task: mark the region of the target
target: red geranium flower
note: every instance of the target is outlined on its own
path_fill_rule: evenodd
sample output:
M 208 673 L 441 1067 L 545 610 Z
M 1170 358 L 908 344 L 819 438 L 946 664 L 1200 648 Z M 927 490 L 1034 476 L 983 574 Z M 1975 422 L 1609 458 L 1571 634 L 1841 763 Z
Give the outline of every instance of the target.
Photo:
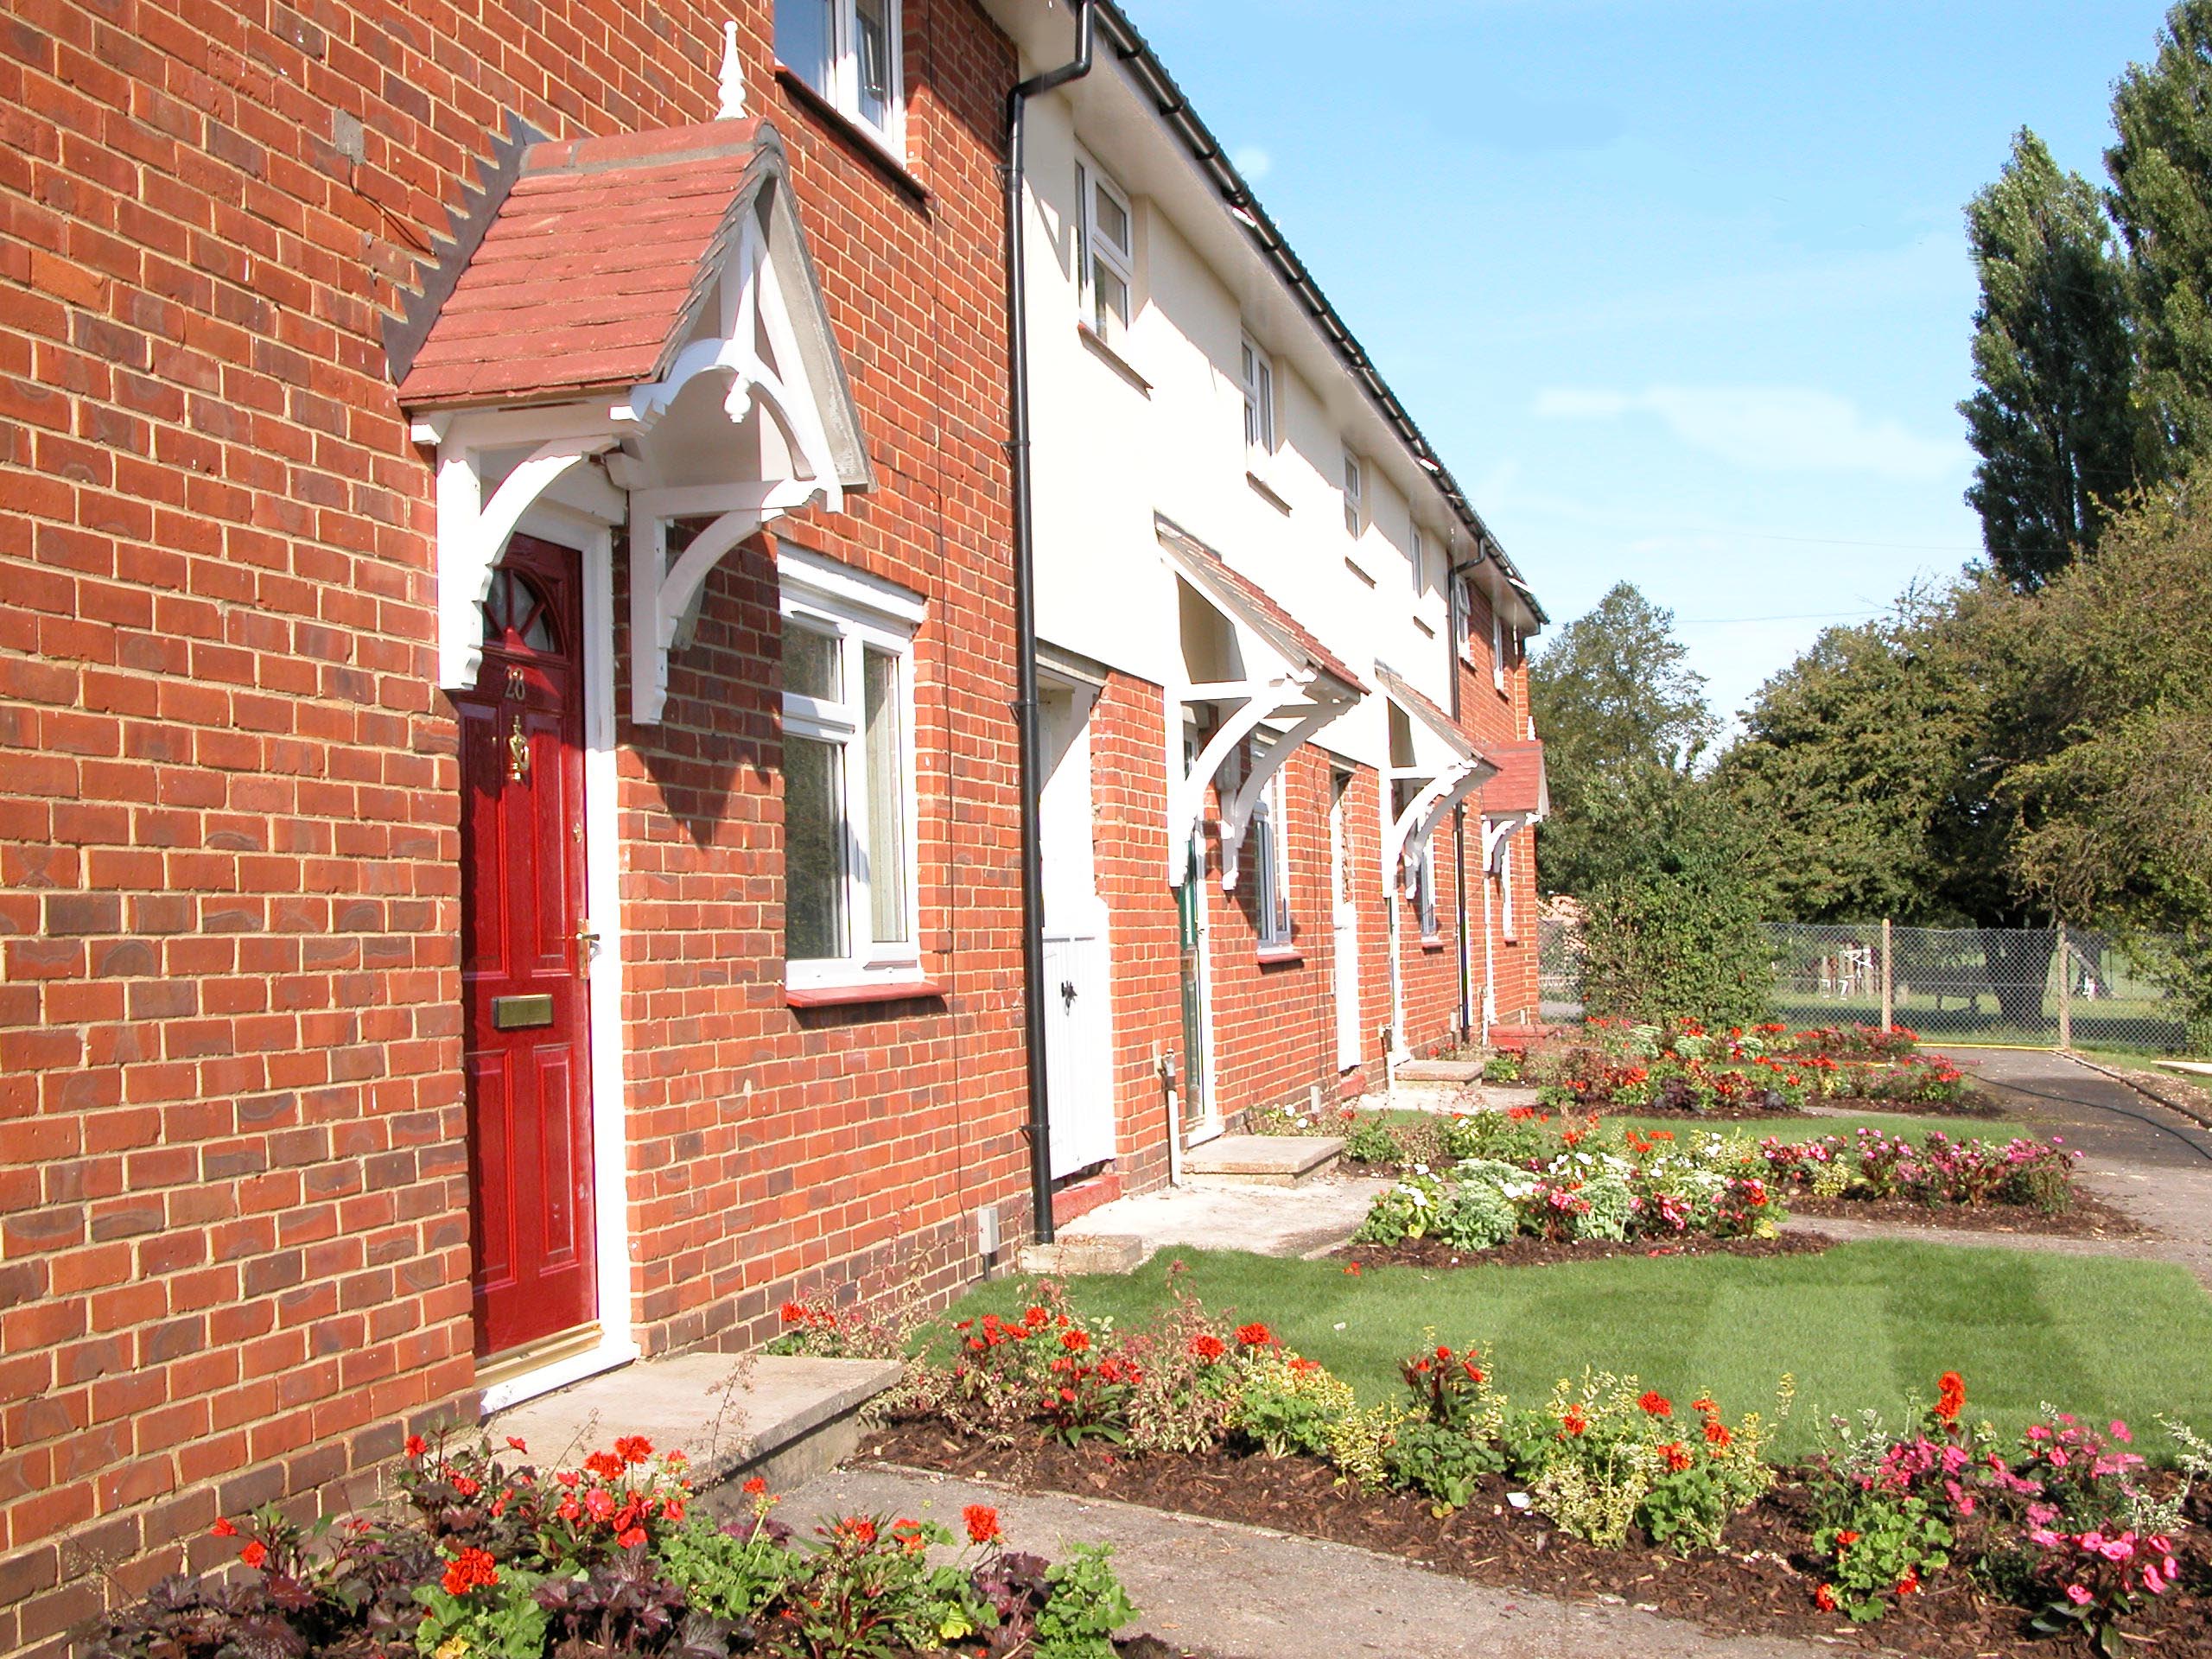
M 991 1506 L 972 1503 L 963 1509 L 963 1518 L 971 1543 L 979 1545 L 996 1540 L 1002 1535 L 998 1511 Z
M 585 1470 L 601 1479 L 612 1480 L 620 1478 L 625 1465 L 616 1455 L 604 1452 L 596 1452 L 585 1459 Z
M 494 1586 L 500 1580 L 496 1563 L 488 1552 L 478 1548 L 465 1548 L 448 1562 L 442 1580 L 442 1587 L 448 1595 L 461 1596 L 475 1588 Z
M 1839 1531 L 1836 1536 L 1836 1542 L 1839 1554 L 1858 1541 L 1861 1535 L 1854 1530 L 1844 1529 Z
M 618 1546 L 627 1548 L 644 1545 L 647 1541 L 647 1535 L 642 1527 L 633 1525 L 618 1534 L 616 1539 Z
M 509 1447 L 518 1453 L 526 1453 L 527 1448 L 524 1440 L 516 1436 L 508 1436 L 505 1440 Z
M 1955 1422 L 1965 1403 L 1966 1396 L 1965 1384 L 1961 1375 L 1954 1370 L 1945 1372 L 1939 1379 L 1939 1398 L 1934 1408 L 1935 1414 L 1946 1422 Z
M 1039 1327 L 1050 1323 L 1052 1316 L 1048 1309 L 1040 1305 L 1033 1305 L 1027 1310 L 1024 1324 L 1032 1328 Z
M 456 1492 L 463 1497 L 474 1497 L 480 1490 L 479 1483 L 467 1475 L 456 1474 L 452 1477 L 452 1484 Z
M 1188 1350 L 1192 1356 L 1205 1363 L 1211 1363 L 1221 1359 L 1226 1352 L 1226 1346 L 1218 1338 L 1209 1333 L 1202 1333 L 1192 1339 Z
M 428 1445 L 422 1435 L 410 1433 L 404 1444 L 405 1455 L 410 1459 L 419 1459 L 426 1453 Z
M 1646 1391 L 1638 1402 L 1641 1409 L 1649 1415 L 1662 1418 L 1671 1415 L 1672 1408 L 1670 1401 L 1655 1390 Z
M 1816 1589 L 1814 1599 L 1817 1607 L 1824 1612 L 1834 1612 L 1837 1606 L 1832 1586 L 1823 1583 Z
M 228 1538 L 237 1535 L 238 1529 L 233 1522 L 226 1516 L 219 1519 L 211 1529 L 211 1535 L 219 1537 Z
M 1909 1568 L 1905 1575 L 1897 1585 L 1897 1593 L 1901 1597 L 1916 1593 L 1921 1587 L 1916 1568 Z
M 1707 1441 L 1718 1447 L 1726 1448 L 1732 1443 L 1732 1434 L 1729 1428 L 1717 1419 L 1709 1419 L 1704 1425 L 1704 1434 Z
M 765 1495 L 767 1491 L 767 1484 L 764 1478 L 757 1475 L 749 1478 L 743 1483 L 742 1491 L 747 1496 L 757 1497 Z
M 1587 1426 L 1586 1419 L 1579 1407 L 1568 1407 L 1562 1418 L 1562 1426 L 1567 1434 L 1579 1437 L 1586 1432 Z
M 1079 1353 L 1088 1351 L 1091 1344 L 1091 1339 L 1086 1332 L 1078 1328 L 1064 1331 L 1061 1338 L 1061 1344 L 1065 1350 L 1071 1353 Z
M 250 1568 L 260 1569 L 264 1565 L 268 1558 L 268 1552 L 264 1544 L 258 1540 L 251 1540 L 240 1550 L 240 1559 Z
M 620 1438 L 614 1443 L 615 1454 L 626 1465 L 642 1464 L 650 1458 L 652 1449 L 650 1440 L 643 1435 L 632 1435 Z
M 1274 1340 L 1273 1334 L 1265 1324 L 1255 1321 L 1240 1326 L 1235 1333 L 1236 1339 L 1241 1344 L 1249 1347 L 1262 1347 L 1271 1344 Z

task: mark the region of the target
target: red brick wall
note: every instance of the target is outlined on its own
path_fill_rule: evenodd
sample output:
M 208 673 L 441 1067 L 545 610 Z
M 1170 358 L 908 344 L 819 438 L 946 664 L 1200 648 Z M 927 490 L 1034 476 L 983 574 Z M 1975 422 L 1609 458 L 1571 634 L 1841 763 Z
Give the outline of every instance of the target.
M 1007 572 L 996 154 L 1011 51 L 967 0 L 908 0 L 911 164 L 927 200 L 789 99 L 769 77 L 767 0 L 632 7 L 597 1 L 224 7 L 207 0 L 108 5 L 25 0 L 0 33 L 0 1650 L 40 1647 L 98 1604 L 86 1567 L 114 1560 L 128 1589 L 190 1557 L 215 1514 L 361 1478 L 396 1451 L 402 1424 L 464 1402 L 472 1385 L 456 958 L 458 873 L 453 725 L 435 685 L 430 473 L 393 406 L 378 325 L 510 109 L 557 137 L 702 119 L 713 110 L 721 18 L 741 13 L 753 98 L 779 124 L 883 488 L 844 525 L 822 520 L 800 537 L 925 590 L 931 613 L 918 649 L 922 740 L 947 745 L 924 785 L 925 962 L 952 983 L 944 1007 L 800 1018 L 784 1009 L 760 957 L 780 925 L 775 759 L 760 690 L 769 600 L 757 550 L 719 576 L 664 728 L 623 759 L 630 944 L 636 1308 L 651 1346 L 753 1335 L 781 1287 L 913 1275 L 937 1292 L 974 1267 L 966 1206 L 1020 1187 L 1021 1149 L 999 1101 L 1018 1075 Z M 332 143 L 334 108 L 363 123 L 366 158 L 354 165 Z

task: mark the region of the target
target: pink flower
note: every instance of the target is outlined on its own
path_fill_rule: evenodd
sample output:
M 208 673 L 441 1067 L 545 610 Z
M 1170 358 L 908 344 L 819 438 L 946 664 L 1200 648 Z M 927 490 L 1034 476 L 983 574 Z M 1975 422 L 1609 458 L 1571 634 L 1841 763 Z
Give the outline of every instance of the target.
M 2112 1437 L 2124 1444 L 2132 1442 L 2132 1434 L 2125 1422 L 2115 1419 L 2110 1425 L 2110 1431 Z
M 2089 1592 L 2082 1586 L 2076 1584 L 2069 1584 L 2065 1588 L 2065 1593 L 2069 1599 L 2077 1605 L 2086 1605 L 2092 1599 Z

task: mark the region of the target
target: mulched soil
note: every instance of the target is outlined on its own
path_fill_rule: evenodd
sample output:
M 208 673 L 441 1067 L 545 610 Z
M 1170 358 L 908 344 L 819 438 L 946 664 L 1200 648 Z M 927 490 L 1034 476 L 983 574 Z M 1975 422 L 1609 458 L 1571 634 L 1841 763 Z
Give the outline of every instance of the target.
M 1817 1254 L 1834 1246 L 1838 1241 L 1813 1231 L 1789 1231 L 1772 1238 L 1716 1238 L 1697 1236 L 1661 1243 L 1641 1240 L 1622 1243 L 1599 1240 L 1554 1242 L 1521 1235 L 1484 1250 L 1461 1250 L 1434 1238 L 1410 1239 L 1394 1245 L 1349 1243 L 1332 1252 L 1332 1256 L 1367 1268 L 1401 1267 L 1434 1268 L 1534 1266 L 1618 1257 L 1661 1257 L 1719 1255 L 1763 1256 Z
M 1367 1548 L 1494 1586 L 1575 1599 L 1612 1597 L 1723 1633 L 1825 1637 L 1862 1649 L 1884 1648 L 1942 1659 L 1978 1659 L 2031 1650 L 2069 1659 L 2089 1651 L 2083 1642 L 2036 1636 L 2024 1611 L 1978 1593 L 1966 1573 L 1955 1567 L 1872 1626 L 1859 1628 L 1811 1605 L 1822 1564 L 1809 1555 L 1810 1502 L 1802 1487 L 1786 1484 L 1730 1522 L 1721 1549 L 1679 1559 L 1634 1536 L 1626 1549 L 1602 1550 L 1565 1536 L 1541 1513 L 1515 1510 L 1507 1501 L 1510 1482 L 1491 1477 L 1466 1508 L 1438 1519 L 1426 1500 L 1397 1492 L 1363 1494 L 1338 1489 L 1330 1466 L 1316 1459 L 1217 1454 L 1127 1456 L 1095 1444 L 1077 1449 L 1038 1441 L 1002 1447 L 959 1437 L 936 1422 L 896 1425 L 861 1447 L 860 1457 L 1039 1491 L 1123 1501 Z M 2212 1551 L 2204 1541 L 2212 1504 L 2202 1493 L 2192 1498 L 2181 1580 L 2196 1592 L 2171 1592 L 2129 1620 L 2130 1648 L 2150 1655 L 2212 1659 Z
M 1906 1199 L 1824 1198 L 1800 1193 L 1784 1195 L 1784 1203 L 1792 1217 L 1854 1220 L 1896 1225 L 2015 1234 L 2101 1238 L 2139 1236 L 2147 1230 L 2119 1210 L 2077 1187 L 2072 1209 L 2057 1215 L 2046 1215 L 2031 1207 L 2011 1205 L 1929 1205 Z
M 1815 1118 L 1836 1113 L 1986 1119 L 2004 1118 L 2005 1109 L 1984 1095 L 1971 1092 L 1962 1100 L 1952 1103 L 1908 1103 L 1853 1097 L 1839 1097 L 1820 1101 L 1821 1113 L 1796 1108 L 1726 1103 L 1702 1111 L 1655 1104 L 1632 1107 L 1602 1101 L 1580 1109 L 1598 1115 L 1662 1118 L 1688 1122 L 1777 1118 Z

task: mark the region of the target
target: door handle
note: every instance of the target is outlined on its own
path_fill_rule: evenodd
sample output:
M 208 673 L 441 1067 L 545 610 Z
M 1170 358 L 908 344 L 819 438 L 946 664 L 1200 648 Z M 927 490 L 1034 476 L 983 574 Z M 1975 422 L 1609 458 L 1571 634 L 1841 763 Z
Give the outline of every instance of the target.
M 589 978 L 592 960 L 601 937 L 592 927 L 588 918 L 581 921 L 575 936 L 578 951 L 578 976 L 586 980 Z
M 1071 1004 L 1077 995 L 1076 988 L 1072 981 L 1063 981 L 1059 989 L 1065 1004 Z

